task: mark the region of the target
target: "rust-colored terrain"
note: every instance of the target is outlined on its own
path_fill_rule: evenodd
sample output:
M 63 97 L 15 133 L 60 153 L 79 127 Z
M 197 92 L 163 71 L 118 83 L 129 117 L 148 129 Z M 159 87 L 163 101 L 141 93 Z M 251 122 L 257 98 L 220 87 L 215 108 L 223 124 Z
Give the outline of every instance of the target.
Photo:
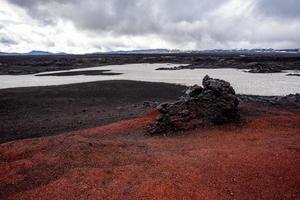
M 271 108 L 257 104 L 241 104 L 242 124 L 231 124 L 224 126 L 206 127 L 168 137 L 160 136 L 152 137 L 145 135 L 144 127 L 155 120 L 158 113 L 154 110 L 143 116 L 138 118 L 80 131 L 64 133 L 59 135 L 8 142 L 0 145 L 0 199 L 149 199 L 273 199 L 300 199 L 300 115 L 298 111 L 279 108 Z

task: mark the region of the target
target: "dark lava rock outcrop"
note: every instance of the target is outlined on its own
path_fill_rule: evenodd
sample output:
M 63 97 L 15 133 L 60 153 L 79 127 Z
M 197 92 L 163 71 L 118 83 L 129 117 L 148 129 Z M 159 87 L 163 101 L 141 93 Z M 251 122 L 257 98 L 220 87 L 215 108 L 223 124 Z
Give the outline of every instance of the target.
M 300 74 L 292 73 L 285 75 L 288 76 L 299 76 L 300 78 Z
M 300 106 L 300 94 L 298 93 L 294 94 L 290 94 L 285 96 L 266 96 L 248 95 L 238 95 L 239 102 L 244 103 L 263 103 L 271 105 L 285 106 L 286 107 L 290 106 L 295 108 L 299 108 Z
M 291 94 L 280 98 L 279 101 L 282 104 L 295 104 L 300 106 L 300 93 L 295 93 L 297 94 Z
M 183 130 L 187 130 L 206 125 L 219 125 L 230 122 L 238 122 L 240 118 L 238 106 L 239 102 L 234 90 L 228 82 L 222 80 L 210 78 L 209 76 L 205 76 L 203 80 L 203 87 L 196 85 L 188 89 L 185 96 L 181 97 L 177 102 L 171 103 L 165 103 L 158 106 L 158 109 L 160 113 L 155 123 L 148 127 L 148 132 L 153 135 L 156 134 L 171 134 L 177 131 Z
M 273 65 L 260 63 L 249 63 L 248 65 L 247 63 L 247 68 L 251 68 L 250 69 L 249 71 L 246 72 L 253 73 L 277 73 L 282 72 L 280 66 Z

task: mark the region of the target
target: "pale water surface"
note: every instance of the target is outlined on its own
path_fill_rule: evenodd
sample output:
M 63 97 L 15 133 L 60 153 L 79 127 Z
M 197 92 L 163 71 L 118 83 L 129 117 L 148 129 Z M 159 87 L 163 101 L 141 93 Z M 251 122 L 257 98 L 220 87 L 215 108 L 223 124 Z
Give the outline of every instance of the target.
M 285 95 L 293 93 L 300 93 L 300 77 L 292 76 L 286 76 L 287 73 L 295 73 L 295 71 L 287 71 L 283 73 L 259 74 L 246 73 L 242 70 L 234 69 L 203 69 L 167 71 L 157 71 L 156 68 L 163 67 L 168 67 L 179 66 L 174 64 L 127 64 L 125 65 L 114 65 L 102 67 L 98 67 L 70 70 L 66 70 L 69 71 L 98 70 L 112 70 L 112 72 L 123 73 L 122 75 L 105 75 L 87 76 L 83 75 L 75 76 L 46 76 L 24 75 L 0 75 L 0 89 L 11 88 L 37 86 L 41 86 L 58 85 L 107 80 L 132 80 L 158 82 L 174 83 L 178 84 L 189 85 L 197 84 L 201 85 L 202 80 L 205 75 L 208 75 L 214 78 L 219 78 L 230 82 L 233 86 L 237 93 L 244 94 L 267 95 Z M 49 72 L 47 73 L 39 73 L 42 74 L 50 74 Z M 57 71 L 50 73 L 57 73 Z M 65 71 L 58 71 L 61 72 L 67 72 Z

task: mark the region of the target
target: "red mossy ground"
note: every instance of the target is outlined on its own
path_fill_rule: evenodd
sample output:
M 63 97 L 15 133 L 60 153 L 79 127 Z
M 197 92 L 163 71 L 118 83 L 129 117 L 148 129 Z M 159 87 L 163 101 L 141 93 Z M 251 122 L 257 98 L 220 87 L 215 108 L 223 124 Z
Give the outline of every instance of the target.
M 300 199 L 300 114 L 276 109 L 254 114 L 249 111 L 254 109 L 253 105 L 243 105 L 242 109 L 244 114 L 244 122 L 240 125 L 230 125 L 204 128 L 179 134 L 171 137 L 152 137 L 144 135 L 142 129 L 145 125 L 153 121 L 158 114 L 154 111 L 143 117 L 137 119 L 119 122 L 111 125 L 48 137 L 16 141 L 0 145 L 0 199 L 167 199 Z

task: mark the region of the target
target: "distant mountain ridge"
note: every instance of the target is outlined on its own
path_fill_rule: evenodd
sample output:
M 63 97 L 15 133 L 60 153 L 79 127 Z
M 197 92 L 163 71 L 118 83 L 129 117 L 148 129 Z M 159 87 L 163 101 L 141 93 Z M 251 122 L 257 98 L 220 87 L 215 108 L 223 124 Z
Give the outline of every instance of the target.
M 51 55 L 55 54 L 47 51 L 42 51 L 34 50 L 28 53 L 24 53 L 27 55 Z
M 0 55 L 13 55 L 11 56 L 16 55 L 30 55 L 34 56 L 35 55 L 39 56 L 44 55 L 66 55 L 67 53 L 62 52 L 58 53 L 54 53 L 46 51 L 32 50 L 34 51 L 31 51 L 27 53 L 12 53 L 4 52 L 0 52 Z
M 300 54 L 300 49 L 294 48 L 296 49 L 274 49 L 268 48 L 270 49 L 222 49 L 202 50 L 184 50 L 172 49 L 174 50 L 166 49 L 149 49 L 139 50 L 119 51 L 113 51 L 103 52 L 93 53 L 96 54 L 170 54 L 175 53 L 173 54 L 180 53 L 205 53 L 214 54 L 212 53 L 221 54 L 249 54 L 270 53 L 275 53 L 273 54 L 280 53 L 293 53 Z
M 270 53 L 273 54 L 281 53 L 290 54 L 300 54 L 300 49 L 294 48 L 296 49 L 223 49 L 201 50 L 184 50 L 172 49 L 174 50 L 166 49 L 146 49 L 142 50 L 114 51 L 101 52 L 89 53 L 87 54 L 129 54 L 127 55 L 134 54 L 166 54 L 187 53 L 205 53 L 214 54 L 212 53 L 221 54 L 261 54 L 259 53 L 266 54 Z M 70 55 L 67 53 L 62 52 L 58 53 L 49 52 L 47 51 L 33 50 L 33 51 L 26 53 L 14 53 L 0 52 L 0 56 L 10 55 L 14 56 L 21 55 L 38 56 L 57 55 Z
M 113 51 L 105 52 L 103 53 L 112 54 L 154 54 L 159 53 L 157 54 L 162 53 L 162 54 L 167 53 L 180 53 L 180 50 L 161 49 L 145 49 L 141 50 L 137 50 L 121 51 Z

